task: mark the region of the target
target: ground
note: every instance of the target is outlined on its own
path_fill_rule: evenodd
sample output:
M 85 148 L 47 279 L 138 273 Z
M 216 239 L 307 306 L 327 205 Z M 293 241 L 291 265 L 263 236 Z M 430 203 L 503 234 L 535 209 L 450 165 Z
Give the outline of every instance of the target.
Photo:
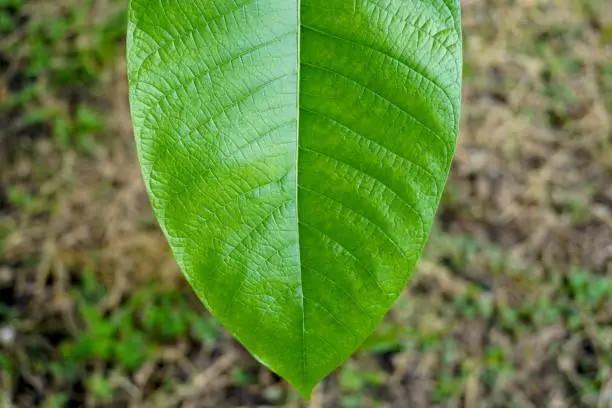
M 135 158 L 128 112 L 124 52 L 125 0 L 0 0 L 0 407 L 229 407 L 240 406 L 425 408 L 430 407 L 612 407 L 612 3 L 608 0 L 465 0 L 463 14 L 465 33 L 464 99 L 460 143 L 433 234 L 409 288 L 365 346 L 317 389 L 310 402 L 302 402 L 293 390 L 253 360 L 206 312 L 185 284 L 152 217 Z

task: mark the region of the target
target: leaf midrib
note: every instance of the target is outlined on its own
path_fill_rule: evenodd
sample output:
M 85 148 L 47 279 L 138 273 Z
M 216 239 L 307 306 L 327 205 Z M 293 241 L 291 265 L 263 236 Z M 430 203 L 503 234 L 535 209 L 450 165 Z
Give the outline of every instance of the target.
M 301 0 L 297 0 L 296 42 L 297 46 L 296 59 L 296 69 L 297 75 L 296 82 L 297 86 L 296 95 L 296 135 L 295 158 L 295 199 L 297 246 L 297 250 L 299 274 L 299 286 L 302 328 L 301 326 L 301 361 L 302 359 L 301 369 L 302 383 L 306 383 L 307 373 L 306 327 L 305 299 L 304 294 L 303 276 L 301 258 L 300 232 L 299 213 L 299 206 L 298 202 L 299 196 L 299 154 L 300 124 L 301 66 Z

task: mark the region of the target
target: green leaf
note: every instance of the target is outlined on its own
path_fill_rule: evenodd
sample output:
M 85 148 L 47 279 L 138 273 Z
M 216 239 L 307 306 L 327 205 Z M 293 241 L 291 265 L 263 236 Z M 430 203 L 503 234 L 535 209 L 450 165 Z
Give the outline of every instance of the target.
M 362 344 L 400 294 L 421 253 L 430 230 L 450 166 L 458 129 L 461 64 L 461 36 L 458 0 L 276 0 L 131 0 L 128 33 L 128 64 L 132 118 L 142 171 L 156 216 L 187 279 L 209 310 L 256 358 L 289 381 L 307 398 L 314 386 Z

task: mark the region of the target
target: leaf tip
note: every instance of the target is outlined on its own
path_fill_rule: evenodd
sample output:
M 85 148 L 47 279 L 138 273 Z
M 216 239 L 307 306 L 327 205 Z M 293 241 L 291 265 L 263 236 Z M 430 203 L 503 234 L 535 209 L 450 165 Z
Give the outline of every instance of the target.
M 301 386 L 294 385 L 294 387 L 298 392 L 301 397 L 306 401 L 310 401 L 311 397 L 314 387 L 313 385 L 299 385 Z
M 297 390 L 302 399 L 306 401 L 310 401 L 312 397 L 313 392 L 315 393 L 319 392 L 315 390 L 317 390 L 324 378 L 320 377 L 312 376 L 314 377 L 304 379 L 304 380 L 297 382 L 288 381 L 293 388 Z

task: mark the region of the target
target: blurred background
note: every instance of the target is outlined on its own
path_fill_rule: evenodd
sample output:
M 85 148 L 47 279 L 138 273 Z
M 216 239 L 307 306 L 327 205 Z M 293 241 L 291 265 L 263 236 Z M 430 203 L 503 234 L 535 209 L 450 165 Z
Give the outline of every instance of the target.
M 427 250 L 407 291 L 365 346 L 318 388 L 310 402 L 301 402 L 295 392 L 250 357 L 204 310 L 182 279 L 150 211 L 135 157 L 127 100 L 124 39 L 127 0 L 0 0 L 0 407 L 305 407 L 330 408 L 521 407 L 612 407 L 612 0 L 463 0 L 465 40 L 464 101 L 460 143 L 448 185 Z

